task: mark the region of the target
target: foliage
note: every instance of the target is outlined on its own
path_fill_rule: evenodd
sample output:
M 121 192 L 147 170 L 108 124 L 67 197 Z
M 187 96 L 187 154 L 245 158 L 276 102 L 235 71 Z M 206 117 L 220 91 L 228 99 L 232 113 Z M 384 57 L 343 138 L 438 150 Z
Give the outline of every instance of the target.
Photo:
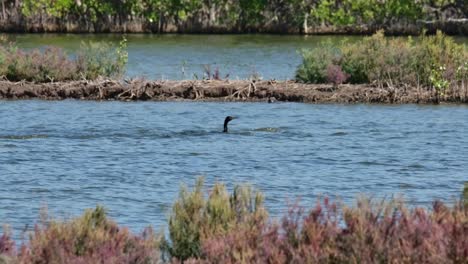
M 35 49 L 31 51 L 20 50 L 14 43 L 8 43 L 0 44 L 0 75 L 11 81 L 21 81 L 46 82 L 76 80 L 84 78 L 91 79 L 95 79 L 100 76 L 105 77 L 119 77 L 123 75 L 128 56 L 126 49 L 126 39 L 124 38 L 120 43 L 119 47 L 115 48 L 108 44 L 104 43 L 91 43 L 83 44 L 75 60 L 61 49 L 56 47 L 47 47 L 43 50 Z
M 0 263 L 9 263 L 10 259 L 15 257 L 16 253 L 16 251 L 15 242 L 12 240 L 10 232 L 6 226 L 4 229 L 4 234 L 0 236 Z
M 334 203 L 325 198 L 307 213 L 302 207 L 292 207 L 281 223 L 259 224 L 250 229 L 238 229 L 203 243 L 203 257 L 190 263 L 465 263 L 468 259 L 468 231 L 465 227 L 468 220 L 468 212 L 459 206 L 449 208 L 439 202 L 435 202 L 431 211 L 421 208 L 407 209 L 402 202 L 396 200 L 377 203 L 365 198 L 359 199 L 357 205 L 351 208 Z
M 128 58 L 128 54 L 126 50 L 127 46 L 127 42 L 125 38 L 120 42 L 119 47 L 115 48 L 109 43 L 89 42 L 88 43 L 82 42 L 80 50 L 78 51 L 77 60 L 77 67 L 79 72 L 81 72 L 86 79 L 95 79 L 100 76 L 115 77 L 122 77 Z
M 29 243 L 23 246 L 18 255 L 19 263 L 157 263 L 159 259 L 159 254 L 157 248 L 157 240 L 151 229 L 146 229 L 141 236 L 132 235 L 127 228 L 119 228 L 115 223 L 108 219 L 103 207 L 98 206 L 93 210 L 86 210 L 84 214 L 80 217 L 67 222 L 60 222 L 53 220 L 43 220 L 43 222 L 35 227 L 34 231 L 31 235 Z
M 72 21 L 90 28 L 90 24 L 94 25 L 94 30 L 98 30 L 105 25 L 123 25 L 128 22 L 137 21 L 143 25 L 158 26 L 156 31 L 170 23 L 182 30 L 189 24 L 195 28 L 201 25 L 228 28 L 232 30 L 249 31 L 260 31 L 266 28 L 277 30 L 283 28 L 290 28 L 297 31 L 301 31 L 304 24 L 315 26 L 329 25 L 341 27 L 346 26 L 368 26 L 372 28 L 389 28 L 396 24 L 404 25 L 409 22 L 413 23 L 418 20 L 440 19 L 445 11 L 449 10 L 448 14 L 457 17 L 468 17 L 468 1 L 460 0 L 360 0 L 240 0 L 149 0 L 53 0 L 6 0 L 6 6 L 16 6 L 25 18 L 44 23 L 50 18 L 60 22 Z
M 54 1 L 46 0 L 22 0 L 22 13 L 26 16 L 31 16 L 40 13 L 44 10 L 46 10 L 48 14 L 54 17 L 61 17 L 68 11 L 73 7 L 74 1 L 72 0 L 58 0 Z
M 402 21 L 406 20 L 413 21 L 416 19 L 423 17 L 423 12 L 422 5 L 416 1 L 408 0 L 388 0 L 384 1 L 374 0 L 322 0 L 318 2 L 317 7 L 311 11 L 313 19 L 318 22 L 334 25 L 345 25 L 368 24 L 372 25 L 375 24 L 386 25 L 397 20 Z
M 342 69 L 340 65 L 337 65 L 331 64 L 327 66 L 327 82 L 332 83 L 335 85 L 338 85 L 343 83 L 346 82 L 349 77 L 349 74 L 345 73 Z
M 343 43 L 336 51 L 326 46 L 303 52 L 303 63 L 298 67 L 296 78 L 299 81 L 312 83 L 337 82 L 330 78 L 326 78 L 326 73 L 338 76 L 337 70 L 341 70 L 350 78 L 338 78 L 347 80 L 351 83 L 374 83 L 381 87 L 386 86 L 392 87 L 401 86 L 423 87 L 434 90 L 440 96 L 444 96 L 447 91 L 460 88 L 468 80 L 467 72 L 468 50 L 462 45 L 455 43 L 453 39 L 439 32 L 434 36 L 421 35 L 417 40 L 400 38 L 387 38 L 381 31 L 356 43 Z
M 303 61 L 296 71 L 296 79 L 303 82 L 314 83 L 325 83 L 327 80 L 327 68 L 329 64 L 338 63 L 339 56 L 339 51 L 331 47 L 331 43 L 323 43 L 314 49 L 310 50 L 303 50 L 301 53 Z
M 468 209 L 468 182 L 466 182 L 465 181 L 463 190 L 462 195 L 462 200 L 466 209 Z
M 23 80 L 41 82 L 45 82 L 77 79 L 76 65 L 63 50 L 53 47 L 47 47 L 43 52 L 37 49 L 30 51 L 26 51 L 19 49 L 11 43 L 7 45 L 0 46 L 0 74 L 11 81 L 19 81 Z
M 406 207 L 403 200 L 377 201 L 364 197 L 358 198 L 355 205 L 348 206 L 332 201 L 328 197 L 318 199 L 315 205 L 308 210 L 298 205 L 291 206 L 285 216 L 279 221 L 268 221 L 261 194 L 248 186 L 236 186 L 231 193 L 227 191 L 225 185 L 218 183 L 214 185 L 206 199 L 203 190 L 203 179 L 199 178 L 191 192 L 183 185 L 169 220 L 169 241 L 164 241 L 148 228 L 140 235 L 135 235 L 107 218 L 104 208 L 99 206 L 92 210 L 86 210 L 82 216 L 68 221 L 57 221 L 45 216 L 30 235 L 29 242 L 24 244 L 17 250 L 8 230 L 0 237 L 0 263 L 159 263 L 163 260 L 160 255 L 161 242 L 171 255 L 173 263 L 381 263 L 466 263 L 468 259 L 468 212 L 467 208 L 468 182 L 464 187 L 461 199 L 450 208 L 439 201 L 434 201 L 431 208 Z
M 247 186 L 236 186 L 231 194 L 228 193 L 225 186 L 219 183 L 214 185 L 207 199 L 203 196 L 203 179 L 199 177 L 192 192 L 188 191 L 186 187 L 182 185 L 178 200 L 174 203 L 172 213 L 169 219 L 169 231 L 170 241 L 166 241 L 166 247 L 172 257 L 182 260 L 201 257 L 202 251 L 202 244 L 209 239 L 223 235 L 232 230 L 238 229 L 242 227 L 250 227 L 258 222 L 262 222 L 266 220 L 266 212 L 263 206 L 263 198 L 260 193 Z

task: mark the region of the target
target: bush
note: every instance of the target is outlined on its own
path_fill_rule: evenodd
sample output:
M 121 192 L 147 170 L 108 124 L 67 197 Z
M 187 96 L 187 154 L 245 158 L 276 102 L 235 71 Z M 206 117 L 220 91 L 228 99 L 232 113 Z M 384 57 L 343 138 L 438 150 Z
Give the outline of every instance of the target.
M 175 263 L 384 263 L 468 263 L 468 209 L 467 204 L 468 182 L 464 187 L 461 199 L 452 208 L 436 200 L 430 209 L 418 207 L 407 208 L 400 199 L 376 202 L 365 197 L 359 198 L 354 206 L 348 207 L 325 198 L 321 199 L 309 210 L 297 205 L 291 206 L 287 214 L 279 221 L 268 221 L 261 194 L 248 186 L 236 186 L 232 192 L 228 192 L 223 184 L 215 184 L 206 199 L 203 190 L 203 179 L 199 178 L 191 192 L 183 186 L 169 219 L 169 241 L 164 241 L 154 235 L 151 229 L 146 229 L 142 235 L 135 235 L 108 219 L 103 208 L 99 206 L 92 210 L 86 210 L 81 217 L 65 222 L 52 220 L 45 216 L 30 235 L 29 243 L 23 244 L 18 251 L 7 230 L 0 238 L 0 263 L 158 263 L 162 261 L 160 254 L 160 243 L 173 259 L 167 259 Z
M 468 213 L 458 205 L 451 209 L 439 202 L 434 203 L 431 211 L 421 208 L 408 209 L 399 201 L 375 203 L 367 199 L 360 199 L 354 208 L 339 206 L 325 198 L 307 213 L 301 207 L 293 207 L 280 224 L 259 224 L 249 229 L 237 229 L 204 243 L 202 258 L 191 263 L 465 263 L 468 259 L 468 230 L 466 226 L 468 219 Z
M 464 205 L 467 210 L 468 210 L 468 182 L 466 182 L 465 181 L 463 190 L 462 195 L 462 200 Z
M 236 186 L 230 195 L 223 184 L 215 184 L 207 199 L 204 198 L 203 191 L 203 179 L 199 177 L 192 192 L 189 192 L 185 186 L 182 185 L 178 200 L 174 204 L 172 212 L 169 219 L 169 231 L 170 241 L 166 241 L 166 248 L 171 256 L 180 260 L 185 260 L 189 258 L 198 258 L 202 256 L 202 244 L 214 237 L 222 236 L 231 231 L 242 227 L 255 225 L 259 222 L 263 222 L 266 218 L 266 211 L 263 206 L 263 198 L 261 194 L 246 186 Z
M 313 83 L 325 83 L 327 80 L 327 67 L 337 62 L 340 56 L 337 50 L 331 47 L 331 43 L 323 43 L 318 47 L 314 49 L 310 50 L 303 50 L 301 53 L 303 61 L 296 71 L 296 79 L 302 82 Z
M 414 41 L 411 37 L 407 39 L 399 38 L 387 38 L 381 31 L 356 43 L 345 43 L 339 47 L 337 52 L 327 47 L 322 46 L 312 50 L 303 52 L 303 62 L 298 68 L 296 76 L 297 81 L 312 83 L 321 83 L 330 82 L 337 83 L 335 79 L 340 75 L 335 73 L 330 79 L 330 72 L 339 72 L 337 66 L 350 78 L 338 78 L 339 80 L 346 79 L 351 83 L 373 83 L 379 86 L 395 87 L 410 86 L 432 89 L 442 96 L 448 89 L 457 90 L 463 89 L 468 79 L 467 63 L 468 59 L 468 50 L 462 45 L 455 43 L 453 39 L 439 32 L 433 36 L 422 35 L 418 40 Z
M 9 231 L 7 227 L 5 227 L 4 230 L 4 234 L 0 236 L 0 264 L 6 264 L 11 263 L 15 260 L 16 254 L 16 250 L 15 243 L 12 239 Z
M 127 61 L 128 55 L 126 51 L 126 41 L 124 38 L 117 49 L 106 43 L 83 43 L 75 60 L 58 47 L 47 47 L 42 51 L 37 49 L 30 51 L 25 51 L 20 49 L 13 43 L 4 43 L 0 42 L 0 75 L 11 81 L 21 81 L 46 82 L 76 80 L 83 79 L 95 79 L 99 77 L 120 77 L 123 75 Z
M 23 245 L 18 256 L 19 263 L 157 263 L 159 260 L 158 242 L 151 229 L 146 229 L 141 236 L 132 235 L 127 228 L 120 228 L 113 222 L 107 218 L 104 209 L 98 206 L 93 210 L 88 210 L 80 217 L 68 222 L 61 222 L 46 219 L 40 224 L 35 226 L 34 232 L 31 234 L 29 244 Z
M 95 79 L 100 76 L 111 77 L 120 77 L 123 75 L 128 58 L 128 53 L 126 52 L 127 42 L 125 38 L 120 42 L 119 47 L 115 48 L 110 43 L 99 43 L 87 42 L 89 43 L 82 42 L 80 50 L 78 51 L 77 60 L 77 65 L 78 71 L 82 73 L 83 77 L 87 79 Z

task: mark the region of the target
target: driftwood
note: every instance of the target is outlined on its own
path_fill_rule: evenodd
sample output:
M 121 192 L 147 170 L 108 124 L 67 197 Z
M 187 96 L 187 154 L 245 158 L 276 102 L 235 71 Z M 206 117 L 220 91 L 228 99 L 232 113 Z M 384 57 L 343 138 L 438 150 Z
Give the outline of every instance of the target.
M 456 90 L 448 90 L 441 96 L 434 91 L 419 87 L 395 87 L 391 84 L 378 84 L 360 85 L 304 84 L 291 81 L 231 81 L 227 80 L 221 81 L 214 80 L 190 81 L 147 81 L 143 80 L 121 81 L 110 80 L 59 82 L 44 83 L 12 82 L 0 80 L 0 99 L 8 100 L 29 99 L 58 100 L 68 99 L 97 100 L 142 101 L 235 101 L 266 102 L 280 101 L 314 103 L 436 103 L 441 102 L 468 103 L 468 84 Z

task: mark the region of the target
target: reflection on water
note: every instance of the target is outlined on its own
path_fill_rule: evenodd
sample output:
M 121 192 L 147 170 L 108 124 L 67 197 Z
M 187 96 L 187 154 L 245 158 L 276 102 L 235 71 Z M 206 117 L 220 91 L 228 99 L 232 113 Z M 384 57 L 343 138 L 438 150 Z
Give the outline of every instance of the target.
M 0 136 L 0 139 L 20 140 L 34 139 L 37 138 L 47 138 L 47 135 L 3 135 L 5 136 Z
M 302 205 L 312 205 L 318 195 L 338 195 L 346 203 L 351 203 L 360 192 L 376 197 L 389 197 L 400 192 L 411 205 L 429 205 L 435 198 L 450 202 L 459 195 L 468 170 L 468 106 L 434 106 L 316 105 L 285 103 L 164 103 L 142 102 L 138 103 L 69 101 L 55 102 L 32 101 L 0 102 L 0 173 L 0 222 L 12 224 L 16 231 L 38 219 L 39 207 L 46 205 L 55 217 L 69 217 L 97 204 L 104 204 L 119 223 L 138 230 L 149 224 L 159 227 L 166 222 L 168 210 L 176 197 L 181 183 L 192 184 L 198 176 L 204 175 L 208 186 L 217 181 L 226 182 L 230 189 L 236 183 L 249 182 L 266 193 L 266 204 L 275 217 L 285 209 L 287 202 L 300 198 Z M 229 125 L 230 133 L 222 133 L 224 117 L 235 114 L 239 119 Z

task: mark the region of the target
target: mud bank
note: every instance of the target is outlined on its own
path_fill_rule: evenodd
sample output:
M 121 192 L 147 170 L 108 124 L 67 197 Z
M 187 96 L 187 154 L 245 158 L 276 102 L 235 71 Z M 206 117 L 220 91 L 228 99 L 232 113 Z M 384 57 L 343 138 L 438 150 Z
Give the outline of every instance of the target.
M 151 101 L 228 101 L 251 102 L 274 102 L 279 101 L 313 103 L 382 103 L 389 104 L 412 103 L 430 104 L 442 102 L 451 103 L 468 103 L 468 88 L 447 91 L 444 96 L 439 96 L 433 91 L 414 88 L 381 88 L 370 85 L 346 85 L 334 86 L 330 84 L 304 84 L 291 81 L 261 81 L 257 82 L 245 81 L 221 81 L 215 80 L 193 81 L 147 81 L 135 80 L 130 82 L 106 80 L 99 81 L 80 81 L 37 84 L 33 83 L 0 81 L 0 99 L 7 100 L 35 99 L 52 100 L 76 99 L 83 100 Z

